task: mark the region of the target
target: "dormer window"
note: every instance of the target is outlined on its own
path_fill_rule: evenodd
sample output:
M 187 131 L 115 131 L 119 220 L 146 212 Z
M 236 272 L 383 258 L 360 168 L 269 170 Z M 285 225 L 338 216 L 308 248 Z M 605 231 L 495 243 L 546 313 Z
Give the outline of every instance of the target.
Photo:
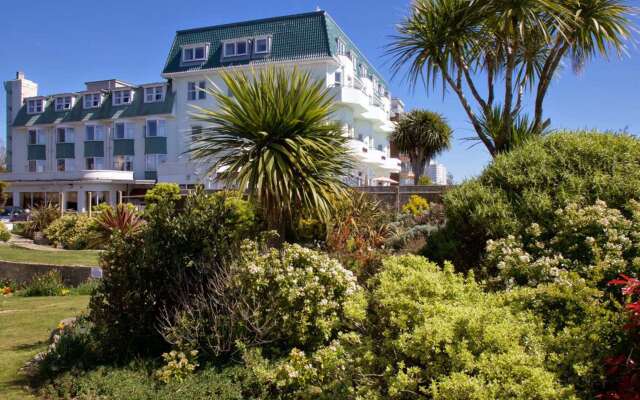
M 241 40 L 236 40 L 224 42 L 223 47 L 224 57 L 239 57 L 248 55 L 249 49 L 248 40 L 243 39 Z
M 266 54 L 270 52 L 271 48 L 271 42 L 270 37 L 260 37 L 255 39 L 254 52 L 256 54 Z
M 30 114 L 43 113 L 44 99 L 32 99 L 27 101 L 27 113 Z
M 182 51 L 182 61 L 187 63 L 192 62 L 205 61 L 208 56 L 208 44 L 197 44 L 193 45 L 183 46 Z
M 91 93 L 89 94 L 85 94 L 83 97 L 83 105 L 84 109 L 98 108 L 101 104 L 102 96 L 100 93 Z
M 345 43 L 341 40 L 342 39 L 336 38 L 336 44 L 337 54 L 340 55 L 346 55 L 347 53 L 346 47 Z
M 55 98 L 55 110 L 58 111 L 62 111 L 69 110 L 72 108 L 73 104 L 73 96 L 61 96 Z
M 165 88 L 164 84 L 159 86 L 145 87 L 145 103 L 149 103 L 160 102 L 164 100 L 165 92 Z
M 129 88 L 124 90 L 119 90 L 113 91 L 113 105 L 115 106 L 129 104 L 132 102 L 132 92 Z

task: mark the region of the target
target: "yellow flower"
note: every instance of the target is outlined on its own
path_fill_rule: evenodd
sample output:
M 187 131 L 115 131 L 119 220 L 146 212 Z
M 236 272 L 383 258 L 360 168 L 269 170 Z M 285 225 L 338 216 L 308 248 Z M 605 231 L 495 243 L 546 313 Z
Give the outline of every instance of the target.
M 62 289 L 61 291 L 61 295 L 64 296 L 68 295 L 70 292 L 70 290 L 68 289 Z

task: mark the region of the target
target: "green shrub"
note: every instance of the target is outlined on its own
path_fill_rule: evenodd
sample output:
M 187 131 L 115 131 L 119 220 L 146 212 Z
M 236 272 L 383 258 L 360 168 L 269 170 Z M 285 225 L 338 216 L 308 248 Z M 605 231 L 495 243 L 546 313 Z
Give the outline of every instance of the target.
M 433 183 L 430 177 L 425 175 L 422 175 L 418 180 L 418 185 L 432 185 Z
M 4 223 L 0 222 L 0 241 L 6 242 L 11 238 L 11 234 Z
M 90 279 L 82 283 L 75 287 L 70 290 L 70 293 L 76 295 L 92 295 L 98 288 L 100 284 L 100 279 Z
M 545 230 L 554 222 L 556 210 L 572 203 L 592 205 L 598 199 L 604 201 L 612 208 L 622 210 L 630 199 L 640 199 L 640 141 L 631 136 L 586 132 L 564 132 L 550 135 L 530 142 L 508 153 L 498 156 L 484 171 L 479 178 L 467 182 L 445 194 L 444 199 L 447 218 L 447 227 L 431 236 L 424 253 L 427 257 L 439 261 L 450 259 L 459 269 L 466 270 L 477 267 L 484 253 L 486 240 L 503 238 L 509 235 L 518 236 L 533 223 L 537 223 Z
M 52 222 L 44 231 L 45 236 L 55 245 L 59 245 L 66 249 L 77 250 L 81 250 L 95 247 L 97 235 L 96 226 L 92 218 L 85 214 L 67 213 L 61 217 Z
M 295 245 L 285 244 L 281 250 L 272 249 L 263 254 L 255 243 L 246 243 L 239 261 L 218 274 L 214 274 L 204 283 L 202 292 L 184 294 L 182 305 L 164 328 L 165 337 L 180 348 L 195 349 L 214 357 L 236 352 L 237 342 L 249 347 L 259 345 L 272 353 L 293 348 L 312 349 L 329 342 L 339 330 L 351 328 L 363 323 L 366 303 L 364 293 L 359 287 L 353 274 L 336 261 L 321 253 Z
M 148 190 L 145 194 L 144 200 L 147 206 L 162 202 L 170 201 L 171 202 L 178 202 L 181 198 L 181 191 L 179 185 L 172 183 L 157 183 L 154 187 Z
M 46 273 L 35 275 L 29 283 L 25 285 L 24 289 L 19 294 L 26 297 L 41 296 L 57 296 L 65 294 L 66 290 L 64 287 L 60 273 L 54 269 Z
M 14 222 L 13 224 L 12 233 L 19 236 L 28 237 L 27 232 L 28 222 Z
M 250 397 L 243 392 L 243 386 L 251 388 L 251 381 L 246 383 L 244 369 L 238 367 L 227 368 L 223 371 L 208 369 L 200 373 L 189 376 L 182 381 L 177 381 L 164 384 L 154 379 L 150 371 L 153 367 L 148 364 L 135 363 L 123 368 L 107 367 L 100 367 L 93 371 L 82 374 L 68 373 L 58 378 L 55 382 L 44 387 L 39 394 L 48 399 L 65 399 L 72 398 L 78 400 L 110 399 L 115 400 L 173 400 L 179 398 L 194 400 L 208 400 L 212 399 L 221 400 L 267 399 L 268 397 L 252 391 Z
M 126 234 L 116 231 L 107 245 L 102 258 L 103 274 L 102 283 L 91 300 L 90 317 L 102 342 L 108 349 L 105 353 L 115 357 L 127 359 L 139 354 L 151 354 L 157 356 L 170 348 L 157 330 L 158 323 L 167 313 L 172 314 L 183 294 L 196 291 L 206 279 L 232 260 L 239 250 L 240 239 L 252 235 L 251 218 L 240 221 L 239 216 L 247 214 L 237 210 L 246 208 L 241 199 L 226 202 L 226 197 L 198 192 L 186 197 L 179 210 L 176 196 L 160 197 L 155 205 L 145 210 L 146 226 L 138 233 Z
M 30 218 L 27 224 L 25 233 L 29 237 L 33 237 L 34 233 L 39 232 L 44 232 L 48 226 L 60 217 L 60 207 L 53 204 L 45 204 L 47 205 L 38 206 L 33 209 L 30 215 Z

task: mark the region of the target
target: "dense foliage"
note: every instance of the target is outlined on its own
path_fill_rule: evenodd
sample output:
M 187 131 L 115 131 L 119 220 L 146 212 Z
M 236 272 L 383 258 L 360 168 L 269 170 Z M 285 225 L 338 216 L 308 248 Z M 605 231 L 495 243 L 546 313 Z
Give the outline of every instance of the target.
M 66 213 L 59 218 L 53 221 L 44 231 L 45 236 L 55 245 L 60 246 L 66 249 L 75 250 L 79 250 L 91 248 L 96 242 L 97 235 L 96 226 L 92 218 L 86 214 Z
M 224 195 L 206 195 L 200 192 L 187 196 L 178 208 L 178 198 L 174 191 L 166 190 L 154 200 L 154 204 L 145 210 L 145 224 L 143 229 L 127 232 L 115 231 L 103 255 L 104 282 L 91 301 L 89 318 L 94 323 L 108 354 L 117 358 L 129 358 L 136 354 L 157 354 L 167 347 L 157 327 L 164 314 L 173 310 L 184 293 L 192 293 L 209 275 L 214 273 L 238 252 L 241 238 L 250 236 L 254 228 L 253 210 L 236 197 L 229 201 Z
M 7 241 L 11 238 L 11 234 L 8 229 L 4 223 L 0 222 L 0 241 L 6 242 Z
M 440 261 L 447 259 L 453 261 L 457 268 L 465 270 L 477 267 L 484 253 L 487 240 L 521 235 L 535 222 L 543 232 L 552 232 L 557 210 L 570 204 L 592 205 L 598 200 L 604 201 L 608 206 L 622 211 L 630 199 L 640 199 L 640 141 L 628 135 L 603 134 L 596 132 L 564 132 L 539 139 L 509 153 L 496 158 L 477 179 L 471 180 L 446 193 L 444 199 L 448 225 L 430 238 L 424 254 L 429 258 Z

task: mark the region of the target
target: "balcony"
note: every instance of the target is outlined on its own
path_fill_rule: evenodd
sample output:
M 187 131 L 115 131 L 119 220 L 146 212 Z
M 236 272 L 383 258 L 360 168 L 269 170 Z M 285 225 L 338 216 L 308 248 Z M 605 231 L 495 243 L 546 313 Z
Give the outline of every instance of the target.
M 0 180 L 8 182 L 26 182 L 49 181 L 88 181 L 93 182 L 97 181 L 102 182 L 121 182 L 126 183 L 134 181 L 133 176 L 133 171 L 105 170 L 80 170 L 78 171 L 50 171 L 44 172 L 4 173 L 0 174 Z

